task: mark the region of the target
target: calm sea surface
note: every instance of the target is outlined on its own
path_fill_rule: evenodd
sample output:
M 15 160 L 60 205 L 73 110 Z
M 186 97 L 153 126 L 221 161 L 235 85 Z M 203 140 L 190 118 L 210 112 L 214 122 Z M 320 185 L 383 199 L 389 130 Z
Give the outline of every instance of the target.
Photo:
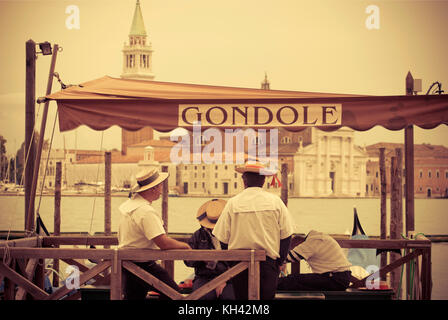
M 295 233 L 306 233 L 311 229 L 334 234 L 350 234 L 353 224 L 353 207 L 356 206 L 359 218 L 365 232 L 370 236 L 380 235 L 380 199 L 303 199 L 291 198 L 288 202 L 288 206 L 295 224 Z M 88 232 L 92 233 L 104 231 L 104 197 L 64 196 L 61 202 L 61 232 Z M 448 199 L 415 199 L 415 230 L 429 235 L 442 234 L 448 234 Z M 172 233 L 193 233 L 199 226 L 196 219 L 196 212 L 202 204 L 211 198 L 197 198 L 169 197 L 168 231 Z M 448 243 L 432 243 L 433 299 L 448 299 L 448 268 L 444 267 L 448 259 Z M 24 196 L 0 196 L 0 230 L 24 230 Z M 53 231 L 54 198 L 49 196 L 43 196 L 39 205 L 39 199 L 36 200 L 36 211 L 39 207 L 39 212 L 49 231 Z M 117 231 L 120 215 L 118 208 L 126 199 L 125 197 L 112 197 L 112 232 Z M 176 261 L 176 281 L 182 280 L 192 273 L 192 269 L 185 267 L 181 261 Z M 157 209 L 161 209 L 161 199 L 153 203 Z M 390 213 L 390 206 L 388 201 L 388 216 Z

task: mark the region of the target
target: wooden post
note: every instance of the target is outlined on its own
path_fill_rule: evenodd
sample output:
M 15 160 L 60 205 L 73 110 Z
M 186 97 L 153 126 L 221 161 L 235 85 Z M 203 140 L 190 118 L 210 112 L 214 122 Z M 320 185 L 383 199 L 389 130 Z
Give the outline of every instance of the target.
M 286 207 L 288 203 L 288 164 L 286 163 L 282 163 L 281 168 L 281 182 L 282 186 L 281 189 L 281 198 L 285 205 Z
M 26 231 L 32 232 L 34 229 L 34 201 L 36 193 L 39 171 L 41 156 L 42 148 L 44 140 L 45 131 L 48 109 L 49 101 L 46 100 L 42 117 L 41 127 L 37 149 L 35 159 L 28 158 L 30 162 L 34 164 L 33 171 L 31 189 L 30 197 L 29 201 L 29 205 L 26 218 L 27 224 Z M 58 49 L 58 45 L 56 43 L 53 47 L 53 51 L 48 81 L 47 86 L 46 94 L 48 95 L 51 93 L 54 73 Z
M 403 228 L 403 223 L 402 218 L 403 214 L 402 205 L 402 162 L 401 149 L 396 149 L 396 157 L 392 157 L 391 162 L 391 208 L 390 231 L 390 239 L 400 239 Z M 397 269 L 391 272 L 391 285 L 397 292 L 399 283 L 400 275 L 400 270 Z M 391 252 L 390 255 L 390 263 L 396 261 L 399 257 L 399 255 Z M 398 296 L 395 298 L 400 299 L 400 297 Z
M 414 217 L 414 135 L 413 126 L 409 124 L 405 129 L 404 145 L 405 163 L 405 234 L 409 237 L 411 232 L 413 232 L 415 228 Z M 413 95 L 414 84 L 414 80 L 410 71 L 409 71 L 406 77 L 406 95 Z M 409 262 L 406 266 L 406 287 L 410 289 L 410 265 Z
M 33 137 L 35 122 L 35 85 L 36 63 L 36 43 L 31 39 L 26 42 L 26 85 L 25 112 L 26 116 L 25 121 L 25 163 L 24 174 L 25 196 L 24 230 L 28 230 L 32 229 L 28 225 L 27 213 L 30 207 L 34 213 L 34 202 L 30 202 L 31 187 L 33 178 L 33 169 L 35 154 L 35 145 Z
M 432 284 L 431 259 L 431 247 L 427 248 L 429 249 L 425 249 L 425 251 L 422 255 L 422 269 L 421 274 L 422 294 L 422 299 L 425 300 L 431 300 Z
M 60 227 L 61 221 L 60 217 L 61 199 L 61 187 L 62 167 L 61 162 L 57 162 L 56 165 L 55 188 L 55 198 L 54 221 L 54 229 L 53 236 L 60 236 Z M 59 260 L 54 258 L 53 263 L 53 269 L 57 272 L 53 274 L 53 287 L 59 287 L 59 278 L 58 274 L 59 270 Z M 59 245 L 55 245 L 55 247 L 59 248 Z
M 410 232 L 415 231 L 414 212 L 414 145 L 414 136 L 413 127 L 414 126 L 410 125 L 405 128 L 405 159 L 406 181 L 405 179 L 406 193 L 405 192 L 406 201 L 405 205 L 406 215 L 405 223 L 406 229 L 406 234 L 408 237 Z M 406 78 L 406 95 L 413 95 L 413 84 L 414 80 L 411 73 L 409 71 Z
M 164 225 L 165 231 L 167 234 L 168 232 L 168 194 L 169 190 L 168 179 L 167 179 L 163 182 L 162 201 L 162 217 Z M 163 265 L 166 270 L 171 277 L 174 278 L 174 261 L 172 260 L 163 260 Z M 162 172 L 168 172 L 168 166 L 164 165 L 163 167 L 162 165 Z
M 120 258 L 119 260 L 118 253 L 118 249 L 115 249 L 114 253 L 114 257 L 112 262 L 110 280 L 110 299 L 113 300 L 122 300 L 122 262 Z
M 162 197 L 162 219 L 164 224 L 165 232 L 168 232 L 168 179 L 167 179 L 163 182 Z M 162 166 L 162 172 L 168 172 L 168 166 Z
M 248 300 L 260 300 L 260 262 L 255 260 L 254 253 L 255 255 L 254 249 L 252 249 L 251 252 L 251 259 L 249 263 L 248 272 Z
M 381 209 L 380 226 L 380 239 L 387 239 L 387 190 L 386 171 L 385 152 L 385 148 L 380 148 L 379 162 L 380 178 L 381 204 L 380 205 Z M 381 253 L 380 268 L 384 268 L 387 264 L 387 252 Z M 385 276 L 380 280 L 386 280 L 386 276 Z
M 105 195 L 105 226 L 104 233 L 105 231 L 105 236 L 110 236 L 111 234 L 111 152 L 105 152 L 105 191 L 104 189 Z M 108 248 L 110 246 L 104 246 L 105 248 L 107 247 Z
M 7 277 L 5 277 L 4 280 L 4 300 L 14 300 L 15 298 L 15 294 L 16 284 Z M 16 259 L 12 259 L 9 267 L 14 270 L 15 270 L 16 264 Z

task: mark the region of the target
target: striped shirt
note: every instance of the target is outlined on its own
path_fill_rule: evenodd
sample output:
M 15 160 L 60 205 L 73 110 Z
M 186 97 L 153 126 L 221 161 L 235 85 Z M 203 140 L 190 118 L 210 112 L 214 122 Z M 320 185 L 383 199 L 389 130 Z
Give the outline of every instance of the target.
M 305 241 L 298 245 L 288 253 L 287 262 L 297 262 L 301 259 L 305 259 L 311 268 L 313 273 L 340 272 L 349 271 L 351 265 L 337 241 L 330 236 L 326 234 L 312 230 L 311 230 L 307 236 Z

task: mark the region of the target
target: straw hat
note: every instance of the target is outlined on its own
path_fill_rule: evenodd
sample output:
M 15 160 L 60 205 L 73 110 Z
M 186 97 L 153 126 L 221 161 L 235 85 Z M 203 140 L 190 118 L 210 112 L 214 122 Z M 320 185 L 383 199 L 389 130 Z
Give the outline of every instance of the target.
M 140 172 L 136 176 L 137 184 L 132 188 L 132 192 L 137 193 L 145 191 L 158 185 L 168 178 L 169 174 L 165 172 L 161 172 L 156 168 L 153 167 Z
M 255 162 L 247 162 L 243 165 L 235 167 L 235 171 L 239 172 L 240 173 L 251 172 L 256 173 L 260 175 L 271 176 L 276 174 L 276 172 L 272 170 L 265 167 L 264 164 L 258 161 L 253 161 Z
M 226 201 L 221 199 L 213 199 L 204 203 L 199 209 L 196 216 L 197 219 L 202 226 L 211 229 L 213 229 L 222 211 L 226 204 Z

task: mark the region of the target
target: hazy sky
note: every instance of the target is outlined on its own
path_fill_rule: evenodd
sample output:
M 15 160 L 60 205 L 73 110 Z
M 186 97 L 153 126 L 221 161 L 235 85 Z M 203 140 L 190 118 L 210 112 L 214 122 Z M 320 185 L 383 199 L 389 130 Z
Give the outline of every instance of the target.
M 274 0 L 140 0 L 147 31 L 154 50 L 153 64 L 156 80 L 241 87 L 259 88 L 266 71 L 271 84 L 271 89 L 378 95 L 401 95 L 405 93 L 405 78 L 408 71 L 423 81 L 423 95 L 434 81 L 440 81 L 448 93 L 448 41 L 448 1 L 389 1 L 328 0 L 324 1 Z M 0 53 L 0 134 L 8 140 L 7 153 L 13 153 L 24 140 L 25 114 L 25 42 L 29 39 L 39 42 L 47 41 L 59 44 L 64 50 L 58 54 L 56 69 L 64 82 L 76 84 L 108 75 L 119 77 L 122 70 L 122 46 L 128 38 L 136 0 L 35 0 L 0 1 L 0 39 L 2 46 Z M 85 128 L 61 134 L 56 126 L 54 147 L 62 147 L 64 139 L 67 148 L 76 147 L 94 149 L 100 148 L 102 133 Z M 402 131 L 395 132 L 378 127 L 366 132 L 355 132 L 357 145 L 371 144 L 380 141 L 403 142 L 404 136 Z M 448 130 L 446 125 L 433 130 L 415 129 L 415 143 L 448 144 Z M 44 96 L 51 57 L 38 55 L 36 97 Z M 103 148 L 121 148 L 121 132 L 118 127 L 104 132 Z M 379 10 L 379 29 L 368 29 L 365 24 L 373 12 L 366 12 L 368 5 L 375 5 Z M 79 8 L 79 29 L 69 29 L 65 21 L 72 15 L 65 11 L 70 5 Z M 51 134 L 57 104 L 51 102 L 46 137 Z M 54 82 L 53 91 L 61 90 L 59 84 Z M 40 118 L 36 123 L 40 129 Z

